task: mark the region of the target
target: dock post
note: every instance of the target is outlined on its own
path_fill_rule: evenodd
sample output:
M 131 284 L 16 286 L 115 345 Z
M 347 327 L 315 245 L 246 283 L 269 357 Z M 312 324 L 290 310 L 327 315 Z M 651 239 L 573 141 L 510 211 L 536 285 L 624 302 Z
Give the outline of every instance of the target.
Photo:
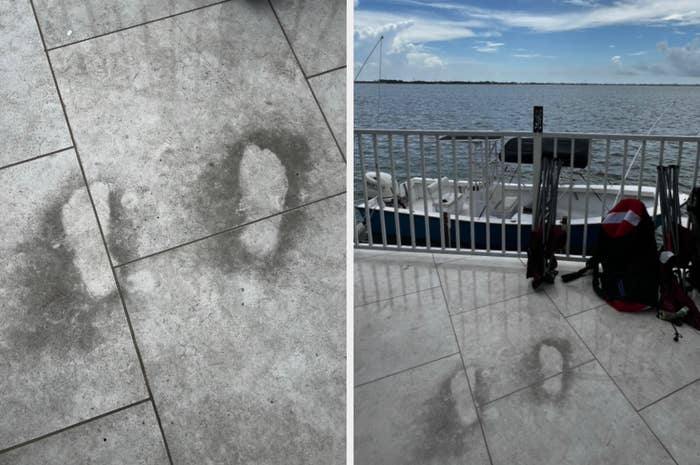
M 533 109 L 533 158 L 532 162 L 533 166 L 533 181 L 532 204 L 532 224 L 534 229 L 534 222 L 537 215 L 539 186 L 540 186 L 542 159 L 542 143 L 543 121 L 543 106 L 535 106 Z

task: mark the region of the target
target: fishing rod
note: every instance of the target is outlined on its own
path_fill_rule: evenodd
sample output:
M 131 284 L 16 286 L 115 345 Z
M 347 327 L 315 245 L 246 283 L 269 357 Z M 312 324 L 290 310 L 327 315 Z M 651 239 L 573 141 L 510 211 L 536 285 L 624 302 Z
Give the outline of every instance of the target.
M 622 193 L 622 187 L 627 179 L 634 165 L 644 143 L 642 143 L 638 148 L 626 172 L 623 177 L 623 182 L 621 183 L 615 198 L 613 205 L 617 203 Z M 675 106 L 677 100 L 674 100 L 670 106 L 660 115 L 648 130 L 646 135 L 649 136 L 654 128 L 663 117 L 667 114 L 669 110 Z

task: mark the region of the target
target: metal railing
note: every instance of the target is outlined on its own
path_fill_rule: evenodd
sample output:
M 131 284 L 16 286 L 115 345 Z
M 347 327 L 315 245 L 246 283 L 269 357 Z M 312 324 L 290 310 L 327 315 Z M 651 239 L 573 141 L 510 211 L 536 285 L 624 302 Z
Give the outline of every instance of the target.
M 659 135 L 473 131 L 440 131 L 355 129 L 355 220 L 354 243 L 356 248 L 515 256 L 524 256 L 528 246 L 539 178 L 539 167 L 543 154 L 543 144 L 564 163 L 559 180 L 558 218 L 566 227 L 568 240 L 565 249 L 558 256 L 570 259 L 586 259 L 596 241 L 599 225 L 609 209 L 622 197 L 635 197 L 643 201 L 654 219 L 659 211 L 656 190 L 656 165 L 675 164 L 680 167 L 680 184 L 682 192 L 688 193 L 697 182 L 700 156 L 700 137 Z

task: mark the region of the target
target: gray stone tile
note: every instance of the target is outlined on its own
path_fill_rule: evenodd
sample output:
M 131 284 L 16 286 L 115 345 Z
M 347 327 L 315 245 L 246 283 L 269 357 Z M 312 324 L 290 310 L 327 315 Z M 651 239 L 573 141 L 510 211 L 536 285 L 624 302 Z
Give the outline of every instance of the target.
M 422 254 L 391 252 L 384 254 L 379 254 L 375 257 L 356 261 L 354 265 L 354 306 L 362 305 L 438 286 L 440 285 L 439 278 L 431 254 Z
M 564 283 L 561 279 L 556 279 L 554 284 L 543 286 L 545 291 L 550 297 L 562 314 L 568 316 L 603 305 L 605 305 L 605 301 L 600 298 L 595 293 L 592 286 L 592 272 L 588 272 L 586 275 L 568 283 Z M 559 274 L 561 275 L 579 270 L 585 266 L 585 263 L 573 262 L 559 262 Z
M 307 76 L 342 66 L 346 64 L 346 2 L 342 0 L 272 0 L 272 3 L 290 42 Z
M 372 259 L 384 254 L 392 253 L 382 250 L 375 250 L 357 249 L 353 250 L 354 261 L 362 261 Z
M 174 463 L 227 463 L 314 464 L 345 463 L 345 260 L 344 195 L 120 267 L 119 276 Z
M 75 42 L 168 16 L 195 8 L 214 3 L 218 0 L 34 0 L 37 16 L 42 29 L 47 48 L 51 48 Z
M 454 353 L 458 351 L 441 288 L 434 288 L 354 308 L 355 366 L 355 385 L 360 384 Z
M 120 465 L 125 464 L 154 465 L 165 465 L 169 463 L 155 415 L 150 402 L 144 402 L 93 421 L 89 422 L 0 455 L 0 465 L 62 465 L 70 463 L 80 464 Z
M 450 313 L 455 314 L 492 304 L 533 292 L 530 281 L 525 277 L 526 269 L 517 258 L 472 256 L 456 260 L 450 260 L 439 264 L 438 269 L 441 281 L 446 294 Z
M 460 348 L 477 403 L 483 404 L 594 358 L 546 296 L 539 294 L 530 294 L 454 316 L 453 321 Z
M 516 464 L 525 465 L 596 465 L 605 464 L 628 465 L 673 465 L 673 461 L 598 364 L 595 361 L 555 377 L 487 405 L 481 410 L 484 429 L 494 465 Z
M 455 355 L 360 387 L 355 389 L 355 465 L 391 464 L 442 465 L 462 464 L 487 465 L 489 461 L 482 434 L 459 355 Z
M 0 80 L 0 99 L 3 103 L 3 109 L 0 115 L 0 167 L 22 160 L 63 149 L 72 145 L 67 127 L 30 3 L 26 1 L 13 1 L 3 0 L 0 4 Z
M 686 326 L 679 329 L 684 336 L 680 343 L 673 342 L 673 331 L 670 324 L 657 319 L 654 311 L 634 314 L 618 312 L 608 305 L 570 317 L 569 321 L 601 363 L 635 407 L 639 409 L 689 383 L 700 377 L 700 364 L 697 359 L 700 352 L 700 333 Z
M 147 394 L 114 280 L 74 152 L 70 150 L 0 171 L 0 316 L 0 364 L 2 371 L 0 378 L 0 449 L 5 448 L 145 398 Z
M 700 380 L 697 381 L 642 411 L 641 414 L 652 429 L 680 465 L 694 465 L 700 463 L 700 440 L 697 434 L 700 430 L 700 405 L 698 401 L 700 397 Z
M 96 202 L 101 221 L 105 225 L 110 251 L 117 264 L 344 191 L 344 163 L 330 132 L 268 5 L 255 2 L 229 2 L 50 52 L 89 182 L 109 187 Z
M 344 154 L 346 151 L 346 124 L 347 120 L 346 115 L 346 69 L 343 68 L 338 70 L 311 78 L 309 81 L 322 109 L 341 148 Z

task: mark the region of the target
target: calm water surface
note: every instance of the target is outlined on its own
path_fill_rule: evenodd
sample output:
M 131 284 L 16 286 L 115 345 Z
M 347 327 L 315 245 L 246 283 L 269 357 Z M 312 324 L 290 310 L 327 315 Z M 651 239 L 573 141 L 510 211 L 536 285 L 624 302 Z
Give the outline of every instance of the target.
M 354 124 L 355 128 L 532 131 L 532 106 L 540 105 L 544 106 L 544 130 L 552 132 L 582 132 L 646 134 L 658 119 L 651 134 L 694 135 L 700 134 L 700 87 L 674 86 L 604 86 L 556 85 L 431 85 L 409 84 L 355 84 Z M 619 182 L 622 165 L 622 147 L 613 143 L 608 169 L 610 182 Z M 696 145 L 683 147 L 681 166 L 683 170 L 682 184 L 689 184 L 688 178 L 692 176 Z M 593 182 L 602 179 L 604 152 L 596 145 L 589 175 Z M 394 160 L 399 180 L 404 181 L 407 165 L 403 160 L 402 141 L 394 142 L 394 147 L 401 155 Z M 413 175 L 418 174 L 421 167 L 415 144 L 409 144 L 409 166 Z M 355 198 L 357 202 L 362 197 L 359 159 L 355 142 Z M 386 142 L 379 140 L 379 169 L 389 171 Z M 374 170 L 374 161 L 371 157 L 370 139 L 363 140 L 366 170 Z M 436 171 L 434 148 L 429 148 L 426 154 L 426 176 Z M 645 184 L 654 184 L 655 169 L 650 163 L 641 175 Z M 466 175 L 464 158 L 458 151 L 457 160 L 459 175 Z M 678 153 L 678 145 L 672 144 L 665 147 L 666 154 L 672 153 L 674 162 Z M 647 160 L 658 158 L 658 148 L 649 146 Z M 636 143 L 630 143 L 628 164 L 637 149 Z

